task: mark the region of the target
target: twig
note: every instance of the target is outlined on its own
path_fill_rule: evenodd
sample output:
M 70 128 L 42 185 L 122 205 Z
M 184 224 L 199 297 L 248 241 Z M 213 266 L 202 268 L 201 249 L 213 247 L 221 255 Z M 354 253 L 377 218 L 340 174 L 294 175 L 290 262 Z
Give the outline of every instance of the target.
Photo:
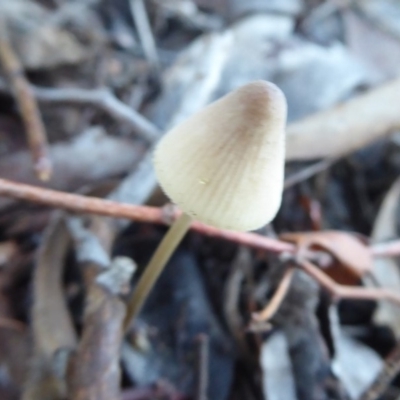
M 4 196 L 54 207 L 61 208 L 74 212 L 94 214 L 117 218 L 124 218 L 138 222 L 144 222 L 160 224 L 168 224 L 162 208 L 125 204 L 98 198 L 73 194 L 17 183 L 2 179 L 0 179 L 0 196 Z M 205 235 L 231 241 L 254 248 L 266 250 L 277 253 L 286 252 L 294 252 L 295 246 L 289 243 L 266 237 L 253 233 L 248 233 L 228 231 L 221 230 L 195 221 L 190 228 Z
M 49 155 L 48 143 L 46 133 L 36 101 L 31 86 L 24 75 L 22 66 L 17 56 L 14 52 L 8 40 L 6 29 L 6 23 L 4 18 L 0 18 L 0 60 L 9 79 L 15 99 L 18 104 L 25 127 L 28 141 L 33 160 L 35 171 L 39 179 L 46 181 L 50 179 L 52 172 L 52 167 Z
M 295 271 L 293 267 L 289 267 L 285 272 L 283 277 L 280 282 L 278 287 L 275 292 L 273 296 L 265 308 L 259 312 L 253 313 L 252 317 L 254 321 L 259 322 L 267 321 L 272 318 L 272 317 L 276 312 L 281 304 L 287 293 L 290 287 L 292 280 L 294 272 Z
M 100 259 L 96 254 L 99 250 L 99 245 L 105 245 L 95 232 L 97 228 L 87 229 L 80 218 L 72 218 L 68 225 L 75 242 L 82 242 L 77 251 L 77 257 L 84 268 L 83 273 L 86 290 L 86 301 L 82 336 L 76 351 L 70 361 L 67 375 L 68 391 L 68 398 L 79 400 L 120 400 L 120 377 L 119 358 L 121 343 L 123 335 L 122 324 L 125 314 L 125 306 L 119 295 L 123 293 L 128 286 L 133 270 L 133 265 L 118 258 L 112 265 L 109 259 L 107 265 L 100 264 L 90 261 Z
M 384 394 L 391 382 L 396 376 L 400 371 L 400 343 L 397 343 L 395 348 L 389 355 L 386 359 L 382 370 L 368 389 L 360 396 L 359 400 L 378 400 Z
M 72 103 L 84 105 L 92 105 L 97 107 L 108 113 L 117 120 L 127 123 L 137 132 L 139 132 L 148 142 L 153 142 L 162 135 L 159 130 L 150 122 L 117 98 L 106 88 L 93 89 L 65 88 L 51 88 L 33 87 L 33 92 L 37 99 L 42 102 L 59 103 Z
M 3 179 L 0 179 L 0 196 L 31 202 L 53 207 L 60 208 L 74 212 L 93 214 L 117 218 L 127 219 L 133 221 L 160 224 L 167 224 L 171 221 L 167 221 L 162 208 L 126 204 L 94 197 L 85 196 L 37 187 L 30 185 L 22 184 Z M 211 237 L 227 240 L 256 249 L 269 251 L 278 254 L 283 252 L 294 253 L 296 248 L 293 244 L 279 240 L 262 236 L 254 233 L 226 231 L 215 228 L 195 221 L 190 228 L 195 231 Z M 389 256 L 400 255 L 399 240 L 384 244 L 390 251 Z M 380 244 L 371 246 L 371 251 L 374 256 L 382 257 L 386 255 Z M 395 253 L 393 249 L 396 245 L 399 250 L 399 253 Z M 375 246 L 379 249 L 375 254 Z M 178 212 L 175 217 L 179 216 Z
M 122 323 L 125 313 L 124 303 L 116 296 L 96 284 L 97 270 L 94 266 L 90 267 L 86 266 L 84 271 L 87 293 L 83 331 L 81 339 L 77 349 L 73 356 L 69 365 L 67 378 L 68 384 L 68 398 L 76 400 L 119 400 L 120 388 L 119 353 L 123 334 L 122 329 Z
M 207 400 L 208 396 L 207 391 L 208 393 L 209 361 L 209 337 L 205 334 L 201 334 L 198 338 L 198 365 L 197 384 L 196 391 L 195 400 Z
M 107 113 L 115 119 L 128 124 L 134 131 L 138 133 L 149 142 L 154 142 L 161 134 L 157 127 L 133 109 L 115 97 L 109 89 L 105 88 L 92 89 L 70 88 L 46 88 L 31 85 L 31 87 L 34 95 L 38 101 L 43 103 L 60 104 L 69 103 L 81 105 L 95 106 Z M 0 80 L 0 91 L 8 93 L 8 87 Z
M 316 266 L 310 262 L 302 258 L 298 263 L 302 270 L 314 279 L 336 299 L 372 300 L 385 300 L 390 301 L 400 306 L 400 293 L 397 293 L 391 289 L 380 288 L 355 287 L 338 284 Z
M 131 11 L 145 55 L 154 71 L 159 76 L 160 68 L 159 61 L 154 38 L 149 21 L 148 16 L 145 5 L 143 0 L 130 0 L 130 5 Z

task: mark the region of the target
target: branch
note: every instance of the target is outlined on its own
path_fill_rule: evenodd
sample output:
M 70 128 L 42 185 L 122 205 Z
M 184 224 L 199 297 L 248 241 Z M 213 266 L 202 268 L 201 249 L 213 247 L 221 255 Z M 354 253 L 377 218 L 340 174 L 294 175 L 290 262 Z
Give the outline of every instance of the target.
M 337 283 L 322 271 L 317 266 L 306 260 L 303 259 L 298 261 L 298 263 L 302 270 L 317 281 L 335 300 L 347 299 L 360 300 L 386 300 L 400 306 L 400 294 L 393 290 L 384 288 L 377 288 L 357 287 L 342 285 Z
M 6 29 L 6 23 L 4 19 L 0 19 L 0 61 L 9 77 L 9 79 L 15 99 L 19 107 L 26 131 L 27 138 L 34 163 L 34 169 L 39 179 L 46 181 L 50 179 L 52 172 L 52 166 L 50 161 L 47 137 L 41 116 L 30 84 L 24 75 L 22 66 L 17 56 L 14 52 L 8 40 Z
M 134 221 L 168 225 L 171 219 L 166 214 L 162 208 L 126 204 L 98 198 L 73 194 L 12 182 L 4 179 L 0 179 L 0 196 L 10 197 L 19 200 L 28 201 L 40 204 L 68 210 L 73 212 L 94 214 L 117 218 L 125 218 Z M 190 228 L 208 236 L 232 241 L 244 245 L 259 249 L 280 253 L 285 251 L 294 252 L 295 246 L 289 243 L 261 236 L 257 234 L 228 231 L 218 229 L 195 221 Z M 180 214 L 175 212 L 174 219 Z
M 154 142 L 160 137 L 161 132 L 150 122 L 133 109 L 115 97 L 109 89 L 105 88 L 94 89 L 66 88 L 43 88 L 33 86 L 33 92 L 39 102 L 56 103 L 70 103 L 95 106 L 106 112 L 117 120 L 127 123 L 134 130 L 139 133 L 149 142 Z
M 109 115 L 117 120 L 128 124 L 134 131 L 139 133 L 144 138 L 151 143 L 155 142 L 161 135 L 160 130 L 149 121 L 133 109 L 121 101 L 107 88 L 90 89 L 72 88 L 49 88 L 39 87 L 32 85 L 31 90 L 38 101 L 42 103 L 61 104 L 69 103 L 86 106 L 94 106 L 109 114 Z M 9 90 L 6 84 L 0 79 L 0 92 L 9 93 Z
M 0 195 L 18 200 L 27 201 L 52 207 L 59 208 L 79 213 L 86 213 L 117 218 L 127 219 L 133 221 L 169 225 L 172 221 L 163 208 L 127 204 L 109 200 L 69 193 L 22 184 L 10 181 L 4 179 L 0 179 Z M 210 237 L 231 241 L 241 245 L 247 246 L 255 249 L 264 250 L 278 254 L 283 252 L 294 253 L 296 248 L 293 244 L 276 239 L 265 237 L 255 233 L 247 232 L 238 232 L 222 230 L 203 224 L 199 222 L 194 222 L 191 226 L 192 230 Z M 394 241 L 385 245 L 390 256 L 400 255 L 400 241 Z M 375 245 L 370 248 L 373 256 L 381 257 L 386 256 L 383 245 Z M 180 212 L 175 212 L 172 219 L 176 218 Z M 397 253 L 392 249 L 397 248 Z

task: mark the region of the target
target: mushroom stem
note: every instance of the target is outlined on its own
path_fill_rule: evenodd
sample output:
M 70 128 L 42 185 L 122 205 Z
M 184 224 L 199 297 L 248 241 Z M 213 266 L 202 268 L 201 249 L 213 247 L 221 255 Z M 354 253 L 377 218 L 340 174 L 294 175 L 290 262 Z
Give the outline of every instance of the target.
M 188 230 L 193 219 L 187 213 L 182 213 L 181 216 L 176 219 L 161 242 L 144 271 L 127 306 L 127 311 L 124 323 L 124 329 L 127 330 L 134 319 L 138 314 L 158 278 L 175 250 Z

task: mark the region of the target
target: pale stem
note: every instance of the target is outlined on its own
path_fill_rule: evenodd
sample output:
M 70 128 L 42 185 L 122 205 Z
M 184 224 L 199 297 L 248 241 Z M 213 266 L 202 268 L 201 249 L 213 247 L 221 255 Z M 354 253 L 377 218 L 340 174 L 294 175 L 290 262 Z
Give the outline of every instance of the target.
M 127 305 L 127 312 L 124 324 L 124 328 L 126 331 L 140 311 L 144 303 L 158 278 L 175 250 L 188 230 L 193 219 L 188 215 L 183 212 L 179 218 L 173 223 L 156 250 L 140 278 L 132 296 Z

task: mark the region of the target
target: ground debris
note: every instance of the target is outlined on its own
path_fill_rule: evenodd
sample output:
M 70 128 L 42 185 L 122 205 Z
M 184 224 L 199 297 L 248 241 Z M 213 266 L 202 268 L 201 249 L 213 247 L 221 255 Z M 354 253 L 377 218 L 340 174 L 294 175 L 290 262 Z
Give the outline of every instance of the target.
M 153 400 L 390 400 L 400 398 L 398 343 L 400 333 L 399 216 L 400 145 L 399 82 L 400 8 L 398 0 L 164 0 L 0 0 L 0 293 L 0 398 L 6 400 Z M 181 213 L 159 189 L 152 163 L 154 147 L 164 132 L 240 85 L 259 79 L 270 80 L 284 91 L 288 104 L 285 185 L 281 210 L 272 224 L 255 232 L 222 231 L 195 221 L 128 333 L 123 329 L 126 307 L 148 260 L 168 227 Z M 42 159 L 52 162 L 52 176 L 42 183 L 31 168 Z

